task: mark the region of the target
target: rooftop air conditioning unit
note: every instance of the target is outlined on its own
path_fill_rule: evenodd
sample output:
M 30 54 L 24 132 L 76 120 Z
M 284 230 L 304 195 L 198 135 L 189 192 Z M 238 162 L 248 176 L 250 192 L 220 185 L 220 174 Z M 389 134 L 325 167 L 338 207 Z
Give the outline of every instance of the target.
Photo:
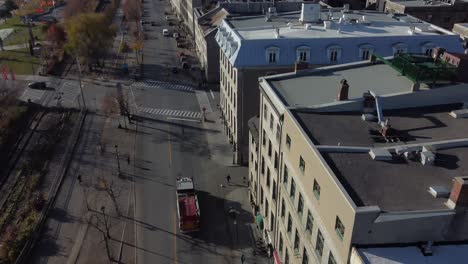
M 448 198 L 450 194 L 450 189 L 444 186 L 430 186 L 428 190 L 428 191 L 433 197 L 438 198 Z
M 434 164 L 436 155 L 433 152 L 429 151 L 423 151 L 420 153 L 421 157 L 421 163 L 424 165 L 432 165 Z
M 393 159 L 392 155 L 387 149 L 379 148 L 374 148 L 369 151 L 369 154 L 373 160 L 380 161 L 389 161 Z

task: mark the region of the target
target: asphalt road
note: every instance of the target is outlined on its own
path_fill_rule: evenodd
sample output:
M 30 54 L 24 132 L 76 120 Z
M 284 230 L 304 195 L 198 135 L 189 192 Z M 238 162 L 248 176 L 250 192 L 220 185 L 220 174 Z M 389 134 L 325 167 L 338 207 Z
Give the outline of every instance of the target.
M 233 256 L 236 245 L 233 241 L 227 222 L 227 215 L 224 209 L 226 190 L 218 186 L 225 180 L 226 167 L 211 156 L 214 146 L 208 144 L 206 138 L 222 132 L 215 129 L 209 129 L 199 120 L 180 119 L 156 115 L 138 123 L 138 130 L 135 153 L 135 191 L 136 209 L 135 213 L 136 225 L 136 263 L 188 263 L 192 264 L 203 263 L 241 263 Z M 164 16 L 164 7 L 169 5 L 169 1 L 146 0 L 144 4 L 149 17 L 143 17 L 148 22 L 155 21 L 159 26 L 145 25 L 147 36 L 144 53 L 144 74 L 147 79 L 167 80 L 171 65 L 177 62 L 177 52 L 176 43 L 173 38 L 162 36 L 162 28 L 172 28 L 167 26 Z M 190 111 L 200 112 L 199 97 L 193 89 L 175 89 L 159 86 L 142 85 L 134 89 L 135 98 L 139 107 Z M 177 177 L 193 177 L 198 192 L 201 215 L 201 231 L 193 234 L 181 234 L 178 229 L 176 206 L 175 181 Z M 211 100 L 212 106 L 217 104 Z

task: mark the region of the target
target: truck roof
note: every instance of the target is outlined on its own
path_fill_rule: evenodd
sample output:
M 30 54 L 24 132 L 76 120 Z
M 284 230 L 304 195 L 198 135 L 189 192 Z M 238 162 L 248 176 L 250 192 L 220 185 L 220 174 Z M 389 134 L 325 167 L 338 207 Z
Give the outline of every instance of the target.
M 188 196 L 180 198 L 179 197 L 180 216 L 182 220 L 196 220 L 198 212 L 196 197 L 197 196 Z
M 186 190 L 192 190 L 194 189 L 193 180 L 190 178 L 179 178 L 181 179 L 177 179 L 177 191 Z

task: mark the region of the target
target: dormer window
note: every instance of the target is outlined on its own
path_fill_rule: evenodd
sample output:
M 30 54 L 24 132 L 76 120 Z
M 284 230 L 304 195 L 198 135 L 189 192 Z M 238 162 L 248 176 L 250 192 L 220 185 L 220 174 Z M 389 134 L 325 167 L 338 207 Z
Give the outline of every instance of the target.
M 327 55 L 329 63 L 337 63 L 340 61 L 341 57 L 342 49 L 341 47 L 337 45 L 334 45 L 327 48 Z
M 374 47 L 372 45 L 368 44 L 364 44 L 359 47 L 359 58 L 362 60 L 369 60 L 370 56 L 374 51 Z
M 437 46 L 434 43 L 428 42 L 424 44 L 423 44 L 421 48 L 421 52 L 426 55 L 428 56 L 432 56 L 433 49 Z
M 296 51 L 296 61 L 299 62 L 309 62 L 310 58 L 310 48 L 306 46 L 300 46 L 302 47 L 298 47 Z
M 279 48 L 275 47 L 270 47 L 266 49 L 266 59 L 267 63 L 274 64 L 278 62 L 279 60 Z
M 403 43 L 398 43 L 394 45 L 393 46 L 393 54 L 394 56 L 398 54 L 406 53 L 408 52 L 408 48 L 407 44 Z

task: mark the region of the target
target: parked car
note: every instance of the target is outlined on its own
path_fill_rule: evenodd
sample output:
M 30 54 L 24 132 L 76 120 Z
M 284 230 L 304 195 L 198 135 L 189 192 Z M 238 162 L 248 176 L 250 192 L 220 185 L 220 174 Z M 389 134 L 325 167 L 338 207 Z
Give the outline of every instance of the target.
M 174 34 L 173 32 L 173 38 L 177 38 L 176 39 L 179 37 L 179 33 L 175 32 Z
M 163 29 L 162 33 L 164 34 L 162 35 L 166 37 L 169 36 L 169 30 L 167 29 Z
M 45 89 L 46 87 L 46 82 L 32 82 L 28 84 L 28 87 L 32 89 Z

